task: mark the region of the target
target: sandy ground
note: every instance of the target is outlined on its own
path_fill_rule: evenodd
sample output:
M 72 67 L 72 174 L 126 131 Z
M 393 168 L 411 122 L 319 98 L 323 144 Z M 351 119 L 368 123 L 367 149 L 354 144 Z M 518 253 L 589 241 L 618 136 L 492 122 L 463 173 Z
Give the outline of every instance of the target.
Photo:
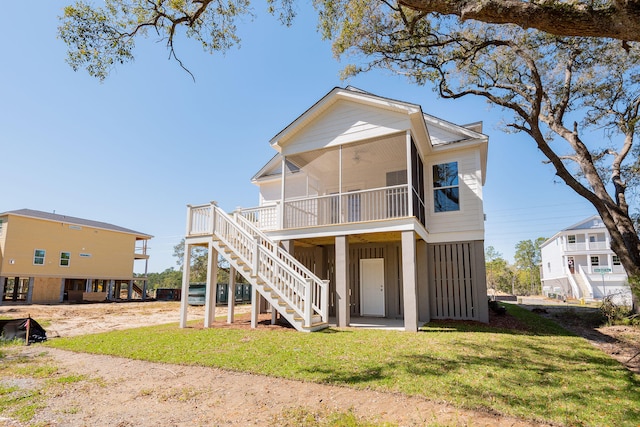
M 241 426 L 249 425 L 268 426 L 282 425 L 281 416 L 287 410 L 304 410 L 318 412 L 352 409 L 354 413 L 369 420 L 388 421 L 403 426 L 443 425 L 450 426 L 502 426 L 521 427 L 539 425 L 495 414 L 457 409 L 447 404 L 403 395 L 300 382 L 208 368 L 161 364 L 104 356 L 70 352 L 33 345 L 21 349 L 14 357 L 40 357 L 57 367 L 59 376 L 83 375 L 86 380 L 49 388 L 45 395 L 46 407 L 38 412 L 32 423 L 41 426 Z M 67 336 L 153 324 L 177 322 L 179 318 L 179 303 L 148 302 L 136 303 L 46 306 L 0 306 L 0 316 L 17 318 L 29 314 L 35 319 L 48 320 L 52 323 L 46 327 L 49 337 Z M 189 319 L 203 319 L 203 307 L 189 307 Z M 0 425 L 21 426 L 16 421 L 0 418 Z M 247 316 L 234 327 L 249 327 Z M 226 315 L 226 308 L 217 308 L 216 316 Z M 238 307 L 236 312 L 247 312 L 249 307 Z M 22 386 L 39 387 L 36 382 Z M 225 322 L 216 322 L 222 328 Z

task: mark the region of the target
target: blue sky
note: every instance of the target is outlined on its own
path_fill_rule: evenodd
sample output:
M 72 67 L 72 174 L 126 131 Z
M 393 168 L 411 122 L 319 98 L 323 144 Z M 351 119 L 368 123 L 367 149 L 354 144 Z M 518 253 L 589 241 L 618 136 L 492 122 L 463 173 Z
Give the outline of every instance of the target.
M 542 163 L 543 157 L 526 136 L 502 133 L 499 126 L 503 112 L 477 99 L 439 100 L 430 87 L 419 87 L 398 76 L 380 70 L 341 82 L 338 71 L 344 66 L 333 58 L 329 42 L 323 41 L 316 31 L 316 17 L 309 4 L 300 3 L 298 17 L 291 28 L 282 27 L 276 19 L 264 12 L 265 4 L 255 3 L 256 19 L 243 22 L 238 28 L 243 46 L 223 54 L 208 55 L 193 40 L 180 40 L 176 52 L 196 77 L 196 82 L 174 62 L 169 60 L 164 43 L 153 40 L 138 42 L 135 63 L 119 66 L 103 84 L 82 71 L 74 72 L 65 62 L 65 45 L 57 37 L 58 16 L 71 0 L 52 0 L 33 3 L 15 2 L 5 3 L 0 25 L 0 43 L 3 59 L 0 69 L 0 178 L 1 186 L 0 212 L 28 208 L 103 221 L 151 234 L 149 272 L 158 272 L 176 266 L 172 248 L 185 234 L 186 204 L 200 204 L 215 200 L 226 210 L 257 205 L 258 191 L 249 180 L 274 154 L 267 141 L 335 86 L 352 85 L 376 94 L 422 105 L 424 111 L 455 123 L 484 122 L 484 133 L 490 136 L 487 180 L 484 190 L 486 221 L 485 246 L 494 246 L 507 260 L 512 260 L 517 241 L 546 237 L 595 213 L 593 208 L 554 176 L 552 167 Z

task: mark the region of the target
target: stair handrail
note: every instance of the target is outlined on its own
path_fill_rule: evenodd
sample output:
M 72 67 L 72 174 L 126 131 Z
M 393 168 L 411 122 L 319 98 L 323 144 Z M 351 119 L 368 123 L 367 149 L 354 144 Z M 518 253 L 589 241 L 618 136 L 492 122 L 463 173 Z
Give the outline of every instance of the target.
M 264 280 L 280 298 L 304 320 L 306 327 L 310 327 L 312 323 L 313 310 L 308 310 L 309 305 L 314 306 L 312 299 L 314 295 L 319 293 L 314 288 L 299 271 L 291 267 L 280 257 L 263 242 L 263 237 L 259 235 L 253 235 L 242 227 L 240 223 L 214 204 L 212 204 L 212 233 L 236 253 L 251 270 L 251 274 Z M 277 247 L 270 239 L 266 238 L 266 242 L 273 247 Z M 278 267 L 285 271 L 279 271 Z M 323 315 L 323 320 L 327 319 Z
M 288 252 L 280 247 L 273 241 L 252 222 L 244 216 L 241 210 L 238 210 L 233 213 L 237 223 L 241 225 L 248 233 L 258 237 L 262 245 L 273 253 L 291 269 L 297 272 L 307 284 L 308 291 L 304 295 L 310 295 L 311 307 L 313 311 L 318 313 L 324 321 L 328 321 L 328 295 L 329 281 L 321 279 L 311 271 L 292 255 Z

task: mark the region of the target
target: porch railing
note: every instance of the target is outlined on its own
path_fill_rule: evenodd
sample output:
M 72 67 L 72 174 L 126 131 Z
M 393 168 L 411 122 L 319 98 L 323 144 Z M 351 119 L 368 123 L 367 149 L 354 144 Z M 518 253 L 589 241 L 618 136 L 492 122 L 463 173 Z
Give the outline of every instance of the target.
M 258 228 L 265 231 L 286 228 L 298 228 L 390 219 L 405 217 L 410 215 L 409 189 L 407 185 L 399 185 L 374 189 L 355 191 L 346 193 L 317 196 L 285 201 L 283 214 L 279 202 L 273 205 L 241 210 L 241 214 Z

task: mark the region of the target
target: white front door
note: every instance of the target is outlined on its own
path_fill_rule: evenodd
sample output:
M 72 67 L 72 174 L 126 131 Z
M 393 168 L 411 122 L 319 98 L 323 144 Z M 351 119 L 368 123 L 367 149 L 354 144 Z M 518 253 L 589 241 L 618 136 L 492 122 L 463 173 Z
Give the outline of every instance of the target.
M 385 316 L 384 289 L 384 258 L 375 258 L 373 259 L 360 259 L 360 279 L 361 301 L 361 316 Z

